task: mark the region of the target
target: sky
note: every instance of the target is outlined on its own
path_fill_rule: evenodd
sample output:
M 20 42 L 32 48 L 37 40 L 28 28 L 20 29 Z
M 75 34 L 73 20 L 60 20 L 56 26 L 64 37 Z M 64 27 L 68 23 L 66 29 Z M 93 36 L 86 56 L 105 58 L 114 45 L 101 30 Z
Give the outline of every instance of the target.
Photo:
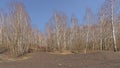
M 25 7 L 27 12 L 31 19 L 31 25 L 38 28 L 40 31 L 44 32 L 46 23 L 47 23 L 52 16 L 54 11 L 56 10 L 62 12 L 66 14 L 69 19 L 72 15 L 75 15 L 77 18 L 80 24 L 81 23 L 82 23 L 84 15 L 85 15 L 86 8 L 90 8 L 94 14 L 95 13 L 97 12 L 97 11 L 103 3 L 105 1 L 103 0 L 17 0 L 21 2 L 25 5 Z M 0 0 L 0 8 L 1 8 L 5 11 L 6 11 L 7 5 L 7 4 L 11 2 L 11 0 Z

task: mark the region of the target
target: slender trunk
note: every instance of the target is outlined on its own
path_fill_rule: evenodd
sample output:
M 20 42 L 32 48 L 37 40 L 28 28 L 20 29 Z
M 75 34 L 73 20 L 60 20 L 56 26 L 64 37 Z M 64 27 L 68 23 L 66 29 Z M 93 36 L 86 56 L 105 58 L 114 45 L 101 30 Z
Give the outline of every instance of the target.
M 85 55 L 87 53 L 88 41 L 89 41 L 89 28 L 88 27 L 87 36 L 86 36 Z M 88 26 L 89 27 L 89 26 Z
M 93 50 L 95 50 L 95 33 L 93 29 Z
M 66 48 L 66 34 L 64 29 L 64 35 L 63 33 L 64 37 L 63 35 L 64 39 L 64 46 L 63 50 L 67 49 Z
M 102 38 L 103 34 L 102 36 L 103 32 L 102 25 L 101 23 L 101 27 L 100 34 L 101 32 L 100 44 L 100 50 L 103 50 L 103 36 Z
M 112 30 L 113 41 L 114 49 L 115 53 L 117 51 L 116 40 L 115 30 L 114 21 L 114 11 L 113 0 L 109 0 L 111 1 L 111 18 Z

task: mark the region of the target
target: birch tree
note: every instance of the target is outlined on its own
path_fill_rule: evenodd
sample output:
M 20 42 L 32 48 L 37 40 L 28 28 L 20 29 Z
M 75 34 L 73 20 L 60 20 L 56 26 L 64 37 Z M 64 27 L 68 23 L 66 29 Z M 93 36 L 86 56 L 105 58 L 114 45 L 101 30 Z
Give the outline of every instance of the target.
M 0 46 L 4 45 L 3 44 L 3 29 L 5 21 L 4 14 L 2 10 L 0 10 Z
M 120 1 L 118 0 L 110 0 L 110 4 L 111 12 L 111 18 L 112 30 L 113 39 L 114 43 L 113 41 L 114 49 L 115 53 L 117 51 L 117 47 L 116 34 L 115 21 L 116 21 L 115 17 L 116 19 L 116 14 L 117 14 L 120 8 L 119 5 L 120 7 L 119 3 L 120 5 Z
M 85 53 L 86 55 L 87 51 L 89 45 L 90 33 L 90 29 L 91 17 L 92 12 L 91 11 L 88 7 L 86 10 L 86 16 L 85 17 L 87 25 L 86 36 L 86 40 L 85 49 Z
M 27 16 L 27 12 L 26 12 L 23 4 L 18 2 L 13 2 L 15 3 L 12 3 L 9 11 L 10 11 L 7 17 L 7 21 L 8 25 L 7 28 L 8 36 L 9 46 L 12 54 L 16 56 L 22 55 L 27 52 L 28 52 L 29 46 L 28 44 L 30 43 L 29 38 L 30 40 L 30 36 L 29 36 L 31 29 L 30 24 L 30 20 L 28 14 Z
M 78 48 L 79 50 L 78 44 L 79 46 L 78 42 L 79 44 L 78 40 L 79 42 L 78 38 L 81 38 L 77 36 L 79 35 L 78 32 L 79 34 L 78 29 L 78 21 L 76 17 L 74 16 L 72 16 L 71 19 L 71 27 L 70 40 L 71 45 L 70 46 L 72 50 L 74 50 Z

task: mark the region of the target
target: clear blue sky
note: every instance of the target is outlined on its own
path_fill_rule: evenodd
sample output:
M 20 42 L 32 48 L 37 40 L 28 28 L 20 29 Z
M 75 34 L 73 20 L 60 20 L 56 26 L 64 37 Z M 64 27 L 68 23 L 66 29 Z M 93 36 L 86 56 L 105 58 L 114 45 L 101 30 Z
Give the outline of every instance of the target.
M 91 8 L 94 13 L 96 13 L 99 7 L 103 4 L 104 0 L 17 0 L 21 2 L 25 5 L 25 6 L 28 13 L 31 19 L 32 25 L 38 27 L 40 31 L 41 29 L 42 33 L 44 31 L 46 22 L 48 22 L 54 11 L 55 10 L 63 12 L 70 18 L 73 14 L 78 18 L 79 22 L 82 22 L 83 18 L 85 14 L 85 11 L 87 7 Z M 12 0 L 0 0 L 0 8 L 4 9 L 5 10 L 7 8 L 6 5 L 7 4 Z

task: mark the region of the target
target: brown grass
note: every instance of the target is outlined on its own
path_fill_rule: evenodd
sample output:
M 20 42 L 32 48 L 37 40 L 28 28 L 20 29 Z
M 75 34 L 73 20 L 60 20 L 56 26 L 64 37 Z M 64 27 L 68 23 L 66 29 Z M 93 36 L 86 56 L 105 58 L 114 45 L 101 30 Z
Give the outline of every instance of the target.
M 74 54 L 70 51 L 68 50 L 62 50 L 64 51 L 58 51 L 50 52 L 50 54 L 58 54 L 63 55 Z

